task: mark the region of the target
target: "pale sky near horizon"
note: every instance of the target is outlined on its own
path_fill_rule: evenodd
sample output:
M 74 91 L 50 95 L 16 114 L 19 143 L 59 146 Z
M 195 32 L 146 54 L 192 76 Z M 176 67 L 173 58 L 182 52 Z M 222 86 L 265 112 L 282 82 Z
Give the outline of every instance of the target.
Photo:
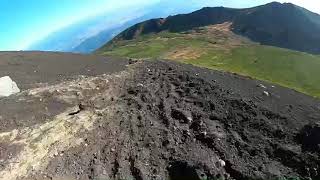
M 146 7 L 160 2 L 167 3 L 171 3 L 175 1 L 175 8 L 179 8 L 182 6 L 187 6 L 191 4 L 195 7 L 214 6 L 221 6 L 238 8 L 251 7 L 271 2 L 270 0 L 189 0 L 187 4 L 185 0 L 132 0 L 128 1 L 118 0 L 61 0 L 57 1 L 45 0 L 0 0 L 0 16 L 3 20 L 0 24 L 0 50 L 23 50 L 31 44 L 45 37 L 52 32 L 56 31 L 76 22 L 101 14 L 111 13 L 115 11 L 122 11 L 126 14 L 130 8 L 137 7 Z M 278 2 L 290 2 L 308 9 L 319 14 L 320 14 L 320 1 L 314 0 L 281 0 Z M 176 5 L 180 3 L 181 1 L 181 5 Z

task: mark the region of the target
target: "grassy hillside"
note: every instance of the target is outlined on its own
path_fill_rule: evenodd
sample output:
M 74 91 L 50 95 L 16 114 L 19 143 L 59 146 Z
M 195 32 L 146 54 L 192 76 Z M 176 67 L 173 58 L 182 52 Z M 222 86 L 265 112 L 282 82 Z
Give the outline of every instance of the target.
M 221 7 L 207 8 L 202 9 L 189 14 L 183 14 L 174 16 L 170 16 L 166 18 L 154 19 L 142 22 L 131 27 L 119 34 L 114 40 L 130 40 L 140 36 L 155 33 L 166 31 L 173 33 L 178 33 L 196 28 L 226 23 L 231 23 L 231 28 L 230 30 L 236 34 L 249 38 L 251 40 L 262 44 L 295 50 L 315 54 L 320 54 L 320 15 L 318 15 L 298 6 L 288 3 L 282 3 L 274 2 L 265 5 L 244 9 L 234 9 Z
M 179 33 L 162 32 L 157 34 L 144 35 L 132 40 L 123 41 L 116 41 L 102 48 L 97 53 L 110 56 L 117 56 L 139 58 L 161 58 L 179 61 L 213 69 L 232 72 L 271 82 L 282 85 L 313 96 L 320 97 L 320 56 L 274 47 L 260 45 L 238 36 L 228 30 L 228 24 L 221 24 L 223 25 L 205 27 L 190 31 Z

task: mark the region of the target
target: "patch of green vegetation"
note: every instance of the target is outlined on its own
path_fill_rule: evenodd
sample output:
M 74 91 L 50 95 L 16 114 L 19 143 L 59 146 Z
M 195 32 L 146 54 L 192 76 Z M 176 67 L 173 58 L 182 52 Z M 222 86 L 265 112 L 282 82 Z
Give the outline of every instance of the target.
M 301 180 L 301 179 L 297 177 L 293 177 L 289 178 L 281 177 L 283 178 L 279 178 L 276 180 Z M 311 180 L 312 180 L 312 179 L 311 178 Z
M 108 46 L 99 50 L 98 54 L 99 53 L 103 55 L 122 57 L 143 58 L 163 58 L 164 54 L 170 51 L 184 47 L 187 45 L 189 47 L 197 47 L 201 46 L 206 43 L 202 41 L 197 39 L 192 40 L 184 38 L 181 34 L 176 33 L 172 33 L 162 32 L 159 36 L 151 35 L 146 35 L 139 38 L 135 40 L 132 40 L 116 42 L 112 47 Z
M 242 47 L 233 49 L 230 53 L 221 53 L 211 52 L 197 59 L 190 61 L 186 61 L 184 62 L 204 67 L 221 70 L 233 72 L 243 75 L 249 76 L 258 79 L 275 83 L 283 86 L 288 87 L 313 96 L 320 97 L 320 58 L 309 54 L 273 47 L 254 45 L 256 46 Z
M 207 40 L 202 36 L 198 38 L 192 38 L 185 34 L 164 32 L 154 35 L 148 35 L 142 36 L 134 40 L 116 42 L 109 46 L 103 48 L 97 53 L 110 56 L 115 56 L 139 58 L 162 58 L 171 59 L 168 53 L 177 51 L 178 53 L 181 49 L 188 48 L 192 48 L 200 50 L 201 54 L 198 58 L 184 59 L 180 61 L 198 66 L 219 70 L 232 72 L 281 85 L 285 86 L 315 97 L 320 97 L 320 56 L 280 48 L 253 44 L 245 44 L 230 48 L 225 46 L 225 44 L 218 44 L 220 48 L 213 44 L 214 38 Z

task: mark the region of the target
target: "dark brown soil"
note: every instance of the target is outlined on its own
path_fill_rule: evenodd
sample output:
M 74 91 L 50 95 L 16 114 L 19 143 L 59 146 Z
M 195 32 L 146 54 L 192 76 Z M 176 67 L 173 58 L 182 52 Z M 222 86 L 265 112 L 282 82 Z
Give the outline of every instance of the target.
M 223 73 L 165 61 L 141 62 L 129 66 L 127 77 L 110 80 L 109 85 L 104 85 L 101 80 L 104 76 L 97 82 L 98 90 L 90 89 L 85 90 L 85 96 L 71 102 L 73 106 L 79 105 L 79 109 L 68 115 L 73 116 L 89 111 L 97 115 L 93 130 L 85 130 L 76 134 L 85 141 L 80 145 L 70 148 L 51 158 L 46 166 L 40 171 L 34 171 L 21 179 L 57 179 L 61 178 L 78 179 L 131 179 L 138 180 L 161 179 L 180 180 L 217 179 L 215 178 L 240 180 L 253 179 L 275 179 L 279 177 L 294 177 L 320 179 L 320 158 L 319 143 L 320 127 L 318 123 L 320 119 L 320 101 L 316 99 L 288 89 L 228 73 Z M 28 116 L 34 112 L 24 112 Z M 268 92 L 270 96 L 265 95 L 264 91 Z

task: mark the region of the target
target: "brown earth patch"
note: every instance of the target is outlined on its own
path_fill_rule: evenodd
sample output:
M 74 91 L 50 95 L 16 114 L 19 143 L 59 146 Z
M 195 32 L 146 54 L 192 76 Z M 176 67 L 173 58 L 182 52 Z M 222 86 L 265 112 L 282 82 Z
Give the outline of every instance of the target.
M 191 60 L 200 58 L 206 52 L 201 52 L 201 51 L 195 48 L 183 48 L 181 49 L 177 49 L 171 52 L 167 53 L 164 57 L 164 59 L 177 60 Z

